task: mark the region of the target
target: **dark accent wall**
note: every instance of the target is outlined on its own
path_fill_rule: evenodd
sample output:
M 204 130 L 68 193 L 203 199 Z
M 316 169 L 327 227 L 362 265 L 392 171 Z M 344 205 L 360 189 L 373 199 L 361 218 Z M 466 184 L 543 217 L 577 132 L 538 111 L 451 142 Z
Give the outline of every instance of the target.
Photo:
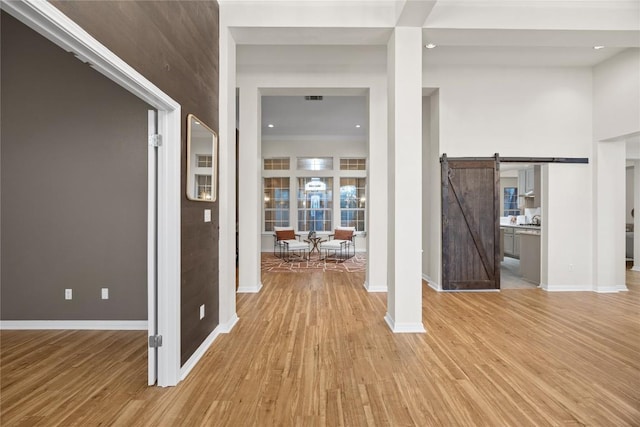
M 53 4 L 99 41 L 179 103 L 182 107 L 183 122 L 182 131 L 182 203 L 181 358 L 183 364 L 218 324 L 219 315 L 218 288 L 218 204 L 188 201 L 185 196 L 186 142 L 186 114 L 193 113 L 217 133 L 219 128 L 218 117 L 218 66 L 219 10 L 217 1 L 65 1 L 53 0 Z M 212 209 L 212 223 L 203 223 L 204 208 Z M 199 320 L 199 307 L 205 303 L 206 315 L 203 320 Z
M 1 22 L 1 236 L 1 315 L 3 320 L 147 320 L 147 117 L 148 105 L 7 14 L 2 11 Z M 109 300 L 101 300 L 101 287 L 109 288 Z M 73 300 L 64 300 L 65 288 L 73 289 Z

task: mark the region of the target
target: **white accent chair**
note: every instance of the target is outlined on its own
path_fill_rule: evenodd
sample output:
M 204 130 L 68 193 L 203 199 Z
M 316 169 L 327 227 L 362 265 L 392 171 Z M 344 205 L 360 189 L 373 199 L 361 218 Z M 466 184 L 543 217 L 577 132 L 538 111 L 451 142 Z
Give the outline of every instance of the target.
M 296 239 L 299 235 L 290 227 L 274 227 L 274 255 L 279 257 L 288 262 L 296 260 L 307 260 L 309 257 L 309 244 Z
M 330 259 L 329 254 L 333 253 L 333 258 L 336 262 L 341 262 L 355 255 L 355 227 L 336 227 L 333 234 L 328 235 L 329 240 L 320 244 L 320 248 L 321 252 L 324 252 L 324 261 Z

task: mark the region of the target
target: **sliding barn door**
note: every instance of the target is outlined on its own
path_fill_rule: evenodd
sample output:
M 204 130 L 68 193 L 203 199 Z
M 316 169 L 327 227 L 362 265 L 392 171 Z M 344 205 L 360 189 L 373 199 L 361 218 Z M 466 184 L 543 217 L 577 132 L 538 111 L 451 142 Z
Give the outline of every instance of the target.
M 479 159 L 447 159 L 446 154 L 441 158 L 442 181 L 442 290 L 475 290 L 500 288 L 500 268 L 499 251 L 500 247 L 499 210 L 499 157 Z

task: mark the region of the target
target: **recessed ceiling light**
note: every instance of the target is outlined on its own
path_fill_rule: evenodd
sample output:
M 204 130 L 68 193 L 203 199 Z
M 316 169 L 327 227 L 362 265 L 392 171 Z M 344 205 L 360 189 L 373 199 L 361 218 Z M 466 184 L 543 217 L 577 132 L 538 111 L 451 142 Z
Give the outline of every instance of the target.
M 200 125 L 200 122 L 196 121 L 195 120 L 195 124 Z
M 605 46 L 599 45 L 595 46 L 593 46 L 593 49 L 598 50 L 605 48 Z
M 356 128 L 360 128 L 362 126 L 358 124 L 355 125 Z
M 437 45 L 432 43 L 430 43 L 424 46 L 428 49 L 432 49 L 436 47 L 437 47 Z
M 268 124 L 267 126 L 270 128 L 274 128 L 274 124 Z

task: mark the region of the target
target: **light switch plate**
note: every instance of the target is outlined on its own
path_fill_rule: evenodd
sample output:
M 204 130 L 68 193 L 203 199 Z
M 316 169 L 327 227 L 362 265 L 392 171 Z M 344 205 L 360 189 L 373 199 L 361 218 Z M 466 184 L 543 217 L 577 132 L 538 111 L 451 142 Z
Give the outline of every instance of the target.
M 199 311 L 200 319 L 203 319 L 205 316 L 205 306 L 203 303 L 200 307 Z
M 65 289 L 65 300 L 71 300 L 72 298 L 72 289 Z
M 101 288 L 101 297 L 104 301 L 105 300 L 109 299 L 109 289 L 107 288 Z
M 211 210 L 209 209 L 205 209 L 204 212 L 204 222 L 211 222 Z

